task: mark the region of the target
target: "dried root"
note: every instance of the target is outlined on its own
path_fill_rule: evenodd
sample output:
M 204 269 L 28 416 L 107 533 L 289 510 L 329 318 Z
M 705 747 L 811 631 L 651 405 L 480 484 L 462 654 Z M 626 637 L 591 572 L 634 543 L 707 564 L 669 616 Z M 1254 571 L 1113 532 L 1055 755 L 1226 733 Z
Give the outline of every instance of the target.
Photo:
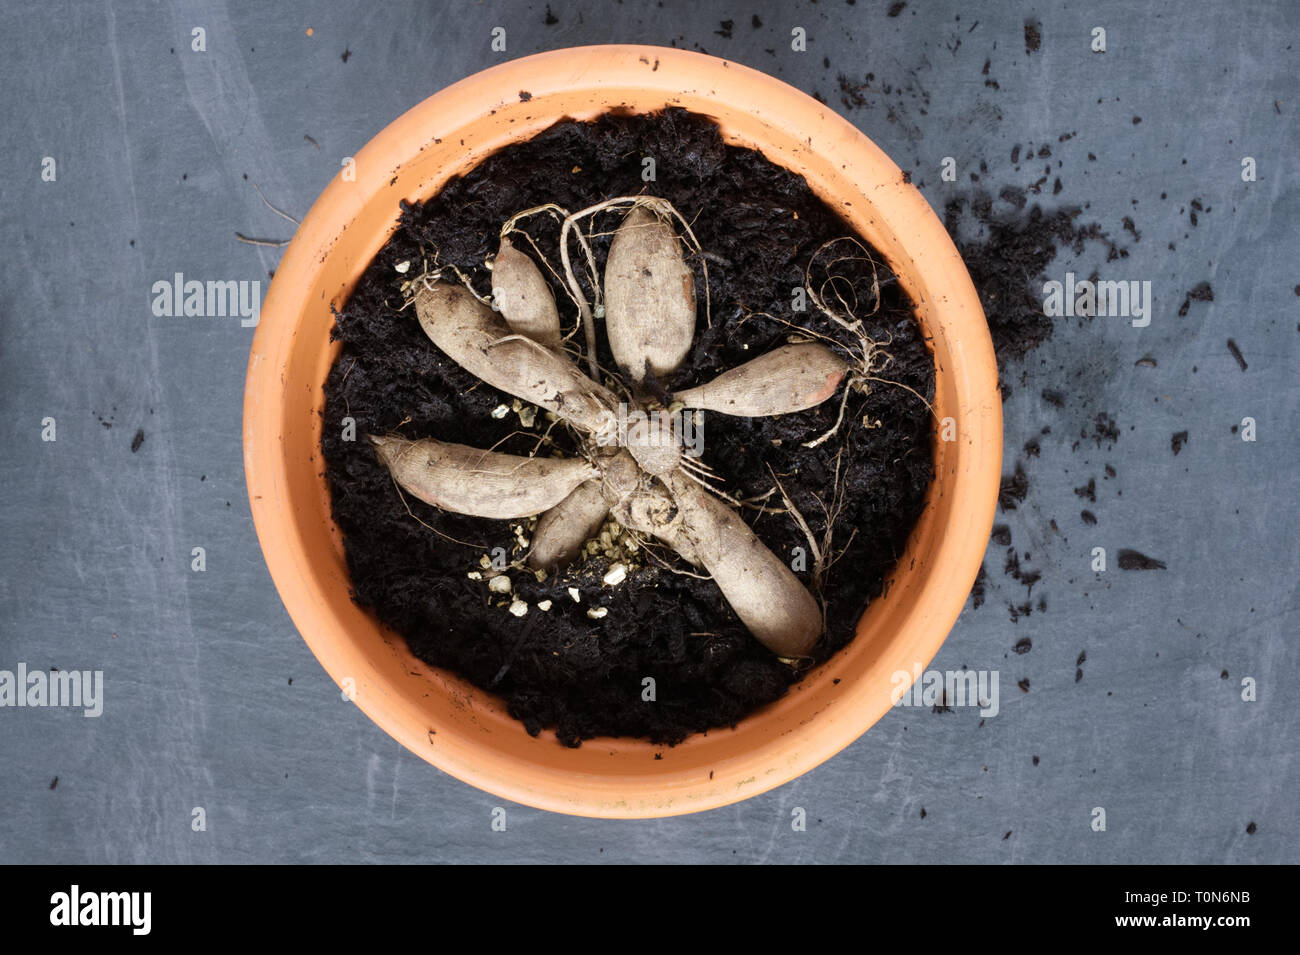
M 582 484 L 556 505 L 541 515 L 532 538 L 532 548 L 528 558 L 529 567 L 541 570 L 564 567 L 579 556 L 586 541 L 600 529 L 609 513 L 609 506 L 605 500 L 601 480 L 593 479 Z
M 849 364 L 825 346 L 815 343 L 804 343 L 783 346 L 724 373 L 709 383 L 674 394 L 675 398 L 685 406 L 745 417 L 773 416 L 806 410 L 821 404 L 835 394 L 849 369 Z
M 411 441 L 404 438 L 370 436 L 378 456 L 402 488 L 426 503 L 461 514 L 498 519 L 514 519 L 536 515 L 558 504 L 582 484 L 596 476 L 598 471 L 585 459 L 527 458 L 429 439 Z
M 696 562 L 708 570 L 735 612 L 759 641 L 780 657 L 793 658 L 807 655 L 822 632 L 822 614 L 818 603 L 785 563 L 770 551 L 738 515 L 696 484 L 673 473 L 665 480 L 680 511 L 681 525 L 667 541 L 681 552 L 683 543 L 695 553 Z
M 492 282 L 494 302 L 512 331 L 525 336 L 549 348 L 559 350 L 561 343 L 561 329 L 558 311 L 551 288 L 532 259 L 515 248 L 508 238 L 503 238 L 492 266 Z
M 437 281 L 420 288 L 415 297 L 416 310 L 425 333 L 453 361 L 493 387 L 552 412 L 582 430 L 596 433 L 608 428 L 611 409 L 617 406 L 617 399 L 611 392 L 587 378 L 564 356 L 527 337 L 512 334 L 504 322 L 462 286 Z
M 604 279 L 606 333 L 616 362 L 638 384 L 648 372 L 661 380 L 677 369 L 689 351 L 695 332 L 696 306 L 693 274 L 682 257 L 679 241 L 670 224 L 642 205 L 629 211 L 611 243 Z

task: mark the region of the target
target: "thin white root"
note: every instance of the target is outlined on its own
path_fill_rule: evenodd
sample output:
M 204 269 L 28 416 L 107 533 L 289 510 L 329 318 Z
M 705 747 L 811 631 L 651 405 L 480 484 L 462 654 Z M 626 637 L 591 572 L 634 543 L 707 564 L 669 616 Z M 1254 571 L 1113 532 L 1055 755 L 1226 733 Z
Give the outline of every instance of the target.
M 846 406 L 850 392 L 850 388 L 845 388 L 842 397 L 837 418 L 834 426 L 819 437 L 810 441 L 802 443 L 805 448 L 814 448 L 822 444 L 836 434 L 842 423 L 844 418 Z
M 684 463 L 698 471 L 706 474 L 712 477 L 718 477 L 713 468 L 701 457 L 694 456 L 689 453 L 683 453 Z
M 688 455 L 683 454 L 678 462 L 681 467 L 707 480 L 721 480 L 719 475 L 701 459 L 692 457 Z
M 831 273 L 830 266 L 843 261 L 867 261 L 872 268 L 872 308 L 864 317 L 872 315 L 878 310 L 880 303 L 878 269 L 876 262 L 867 249 L 855 236 L 844 236 L 827 241 L 814 252 L 805 271 L 805 286 L 811 299 L 822 312 L 848 330 L 861 334 L 862 319 L 854 316 L 859 304 L 851 285 L 846 278 Z M 861 255 L 840 255 L 831 259 L 824 267 L 828 277 L 819 285 L 814 286 L 812 275 L 813 267 L 822 253 L 841 242 L 850 243 L 860 251 Z M 828 287 L 843 311 L 838 311 L 826 302 Z M 853 299 L 852 303 L 844 300 L 841 283 L 848 286 L 849 293 Z
M 263 191 L 257 183 L 252 183 L 253 187 L 265 205 L 275 214 L 297 226 L 301 226 L 301 221 L 277 207 L 268 200 Z
M 709 480 L 718 480 L 717 476 L 706 477 L 684 468 L 676 472 L 698 485 L 709 493 L 738 507 L 742 505 L 740 501 L 709 483 Z
M 813 576 L 819 590 L 823 571 L 823 552 L 802 514 L 793 503 L 775 473 L 769 465 L 769 471 L 783 499 L 786 512 L 790 514 L 807 539 L 814 559 Z

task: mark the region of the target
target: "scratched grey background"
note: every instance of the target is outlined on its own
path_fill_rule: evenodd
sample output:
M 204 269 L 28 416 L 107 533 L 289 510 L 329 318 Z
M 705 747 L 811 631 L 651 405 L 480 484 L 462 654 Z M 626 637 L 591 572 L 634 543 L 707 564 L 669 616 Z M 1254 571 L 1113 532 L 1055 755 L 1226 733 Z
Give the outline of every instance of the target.
M 1150 5 L 910 3 L 893 18 L 886 3 L 550 3 L 502 2 L 450 4 L 79 3 L 26 0 L 0 8 L 1 141 L 0 300 L 0 667 L 104 669 L 107 701 L 102 719 L 56 709 L 0 709 L 0 862 L 504 861 L 837 862 L 1300 862 L 1297 549 L 1297 344 L 1300 325 L 1296 107 L 1299 6 L 1287 3 Z M 628 823 L 591 821 L 510 806 L 506 833 L 488 827 L 497 799 L 444 776 L 394 743 L 340 696 L 294 630 L 266 572 L 248 511 L 240 448 L 241 395 L 251 331 L 232 320 L 153 318 L 151 283 L 173 275 L 265 281 L 280 252 L 236 243 L 234 232 L 287 239 L 289 225 L 265 208 L 250 184 L 301 217 L 346 157 L 403 111 L 446 85 L 506 58 L 569 45 L 629 41 L 699 48 L 772 73 L 830 102 L 913 174 L 935 209 L 976 187 L 1032 184 L 1041 161 L 1010 165 L 1012 145 L 1050 143 L 1063 191 L 1031 199 L 1079 205 L 1131 254 L 1110 264 L 1096 243 L 1052 267 L 1153 281 L 1156 315 L 1146 330 L 1113 319 L 1061 325 L 1053 342 L 1010 370 L 1006 470 L 1022 459 L 1031 486 L 1022 506 L 1001 516 L 1046 608 L 1013 623 L 1006 604 L 1025 600 L 1026 588 L 1003 573 L 1005 547 L 990 545 L 986 604 L 965 611 L 933 666 L 1001 670 L 1001 714 L 982 724 L 976 711 L 895 710 L 844 753 L 797 781 L 736 806 L 686 818 Z M 1115 417 L 1119 441 L 1070 447 L 1097 412 Z M 1165 560 L 1167 571 L 1125 572 L 1113 566 L 1120 546 Z M 857 83 L 875 74 L 858 107 L 842 101 L 838 75 Z M 1177 315 L 1187 289 L 1209 280 L 1215 297 Z M 1244 444 L 1230 429 L 1248 414 L 1258 420 L 1258 441 Z M 1041 49 L 1025 52 L 1025 17 L 1041 21 Z M 1108 547 L 1109 572 L 1088 570 L 1091 547 Z M 507 26 L 508 53 L 490 52 L 489 32 Z M 1091 27 L 1107 28 L 1107 53 L 1089 51 Z M 188 570 L 194 545 L 207 548 L 207 572 Z M 808 52 L 789 50 L 794 25 L 808 30 Z M 1258 182 L 1241 182 L 1241 157 L 1257 159 Z M 940 181 L 942 157 L 958 161 L 959 182 Z M 57 158 L 57 182 L 40 180 L 42 157 Z M 193 806 L 206 807 L 207 832 L 190 831 Z M 43 417 L 57 418 L 57 442 L 40 441 Z M 808 831 L 791 831 L 792 808 L 807 809 Z M 190 51 L 194 26 L 206 28 L 207 52 Z M 1093 806 L 1107 810 L 1106 832 L 1089 829 Z M 1041 400 L 1044 387 L 1067 394 L 1064 409 Z M 1242 677 L 1257 680 L 1257 701 L 1242 702 Z M 1095 505 L 1072 491 L 1096 476 Z M 1020 451 L 1046 425 L 1039 458 Z M 1231 336 L 1249 366 L 1243 371 L 1224 346 Z M 1185 430 L 1189 441 L 1175 458 L 1170 434 Z

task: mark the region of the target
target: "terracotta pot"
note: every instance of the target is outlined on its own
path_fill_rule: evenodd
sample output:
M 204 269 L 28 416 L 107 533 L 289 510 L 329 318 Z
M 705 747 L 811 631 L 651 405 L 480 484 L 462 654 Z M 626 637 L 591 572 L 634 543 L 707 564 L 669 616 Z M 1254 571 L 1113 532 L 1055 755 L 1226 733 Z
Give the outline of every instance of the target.
M 977 573 L 990 532 L 1001 471 L 1001 409 L 993 350 L 976 292 L 950 239 L 926 202 L 882 151 L 832 110 L 772 77 L 718 58 L 673 49 L 631 46 L 593 46 L 542 53 L 489 69 L 432 96 L 388 126 L 355 156 L 355 178 L 336 177 L 311 209 L 277 269 L 253 340 L 245 394 L 244 446 L 247 483 L 259 541 L 284 604 L 318 660 L 370 718 L 414 753 L 471 785 L 516 802 L 559 812 L 606 817 L 666 816 L 718 807 L 769 790 L 815 767 L 852 742 L 891 708 L 892 676 L 929 663 L 959 615 Z M 351 601 L 340 533 L 332 522 L 320 448 L 324 381 L 339 347 L 330 343 L 331 304 L 340 305 L 396 225 L 400 200 L 423 200 L 500 148 L 541 131 L 563 117 L 587 119 L 616 107 L 646 112 L 676 105 L 714 118 L 729 142 L 760 150 L 768 159 L 804 176 L 815 191 L 884 254 L 918 307 L 936 359 L 935 415 L 955 422 L 955 441 L 935 440 L 936 475 L 927 504 L 883 597 L 870 604 L 851 643 L 775 703 L 747 717 L 733 730 L 717 729 L 671 748 L 623 739 L 592 739 L 577 749 L 564 748 L 548 733 L 530 738 L 499 699 L 416 659 L 399 636 L 387 631 Z

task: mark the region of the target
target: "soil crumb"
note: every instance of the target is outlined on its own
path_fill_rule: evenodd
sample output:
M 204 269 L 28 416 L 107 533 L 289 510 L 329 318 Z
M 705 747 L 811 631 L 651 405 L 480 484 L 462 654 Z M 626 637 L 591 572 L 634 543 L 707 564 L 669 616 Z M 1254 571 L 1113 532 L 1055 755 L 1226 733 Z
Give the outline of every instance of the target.
M 1041 24 L 1038 20 L 1028 19 L 1024 22 L 1024 41 L 1026 54 L 1030 54 L 1037 51 L 1041 48 L 1042 37 L 1041 30 Z
M 1179 317 L 1184 317 L 1188 314 L 1192 302 L 1213 302 L 1214 298 L 1212 287 L 1209 282 L 1204 281 L 1199 283 L 1186 294 L 1185 298 L 1178 311 Z
M 1027 475 L 1022 462 L 1017 461 L 1013 474 L 1003 476 L 999 493 L 999 503 L 1003 511 L 1015 510 L 1026 498 L 1029 486 Z
M 1124 548 L 1119 551 L 1118 562 L 1119 567 L 1124 570 L 1166 570 L 1166 564 L 1162 561 L 1145 555 L 1135 550 Z
M 1236 342 L 1230 337 L 1226 342 L 1227 347 L 1232 356 L 1238 364 L 1241 371 L 1246 372 L 1248 365 Z
M 986 567 L 982 563 L 971 591 L 971 598 L 974 608 L 980 608 L 984 603 L 986 598 L 987 582 L 987 574 Z

